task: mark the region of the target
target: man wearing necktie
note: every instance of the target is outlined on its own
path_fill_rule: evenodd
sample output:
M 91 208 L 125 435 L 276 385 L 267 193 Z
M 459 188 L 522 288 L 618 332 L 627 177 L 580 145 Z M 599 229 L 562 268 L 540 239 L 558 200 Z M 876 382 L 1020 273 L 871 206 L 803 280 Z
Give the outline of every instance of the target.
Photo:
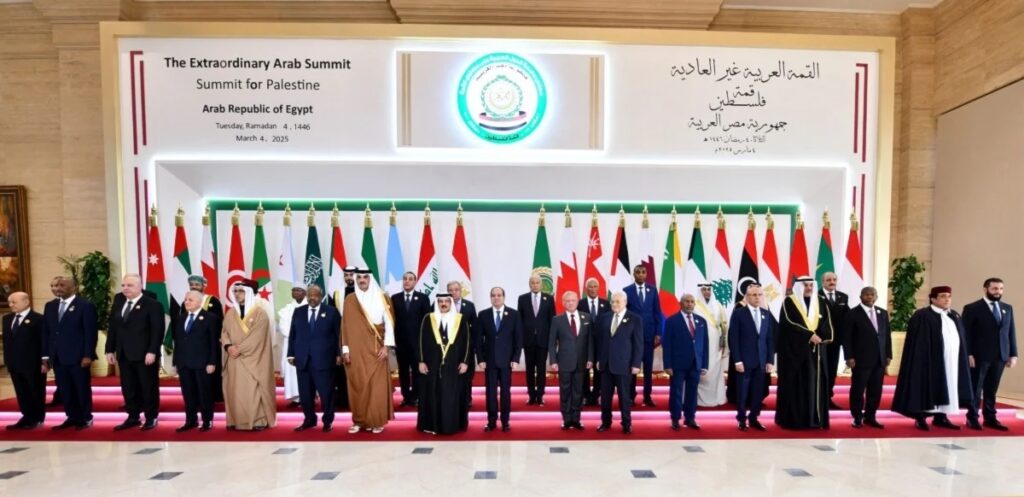
M 396 356 L 398 364 L 398 373 L 403 400 L 400 406 L 415 406 L 418 398 L 418 344 L 420 327 L 424 317 L 431 312 L 430 298 L 425 294 L 415 290 L 417 279 L 415 273 L 405 272 L 402 280 L 403 290 L 392 295 L 391 299 L 394 304 L 396 344 Z
M 323 432 L 331 432 L 335 415 L 333 379 L 334 379 L 334 368 L 340 365 L 342 356 L 339 337 L 341 322 L 341 315 L 337 309 L 323 303 L 323 291 L 317 284 L 307 286 L 307 304 L 296 308 L 293 314 L 286 355 L 288 362 L 296 367 L 298 377 L 300 400 L 303 409 L 304 421 L 294 431 L 303 431 L 317 426 L 315 407 L 316 396 L 321 400 Z
M 95 360 L 98 329 L 96 310 L 92 303 L 77 294 L 77 283 L 69 277 L 60 277 L 57 298 L 45 304 L 44 313 L 48 338 L 45 344 L 44 354 L 54 370 L 58 389 L 61 393 L 66 420 L 52 429 L 58 430 L 73 428 L 80 431 L 92 425 L 91 362 Z
M 824 299 L 831 317 L 835 335 L 833 343 L 826 348 L 826 363 L 828 367 L 828 376 L 829 380 L 828 391 L 830 400 L 829 407 L 833 409 L 840 408 L 832 399 L 834 395 L 834 385 L 839 372 L 839 364 L 840 348 L 838 344 L 844 343 L 846 339 L 848 316 L 850 310 L 848 294 L 837 290 L 838 276 L 833 272 L 827 272 L 822 277 L 822 287 L 818 295 Z
M 115 296 L 111 308 L 108 333 L 105 349 L 108 363 L 120 366 L 121 386 L 128 416 L 124 422 L 114 428 L 118 431 L 142 425 L 144 432 L 156 428 L 159 409 L 159 361 L 164 333 L 164 310 L 161 304 L 152 298 L 143 294 L 141 277 L 137 274 L 126 274 L 122 280 L 122 292 Z M 143 413 L 146 420 L 144 425 L 139 418 Z
M 591 327 L 592 319 L 589 314 L 579 312 L 578 308 L 579 300 L 575 292 L 570 291 L 563 294 L 562 300 L 565 312 L 556 316 L 553 320 L 548 348 L 552 370 L 558 374 L 560 406 L 563 421 L 562 430 L 573 428 L 579 430 L 584 428 L 580 418 L 583 401 L 583 378 L 592 366 L 594 354 Z
M 45 323 L 44 317 L 32 310 L 29 295 L 23 292 L 13 292 L 8 297 L 7 302 L 11 312 L 3 316 L 2 323 L 4 364 L 10 375 L 14 388 L 19 410 L 22 416 L 15 424 L 6 426 L 7 430 L 30 430 L 42 425 L 45 417 L 45 388 L 48 365 L 44 357 Z
M 642 356 L 644 326 L 638 315 L 628 310 L 626 304 L 626 293 L 621 291 L 614 294 L 611 301 L 611 311 L 599 317 L 595 331 L 595 367 L 602 376 L 601 409 L 601 424 L 596 431 L 601 432 L 609 430 L 612 423 L 612 397 L 617 392 L 620 409 L 620 420 L 624 434 L 630 434 L 632 430 L 631 415 L 633 400 L 631 380 L 639 372 Z
M 889 317 L 885 309 L 875 306 L 878 292 L 872 287 L 863 287 L 860 296 L 861 304 L 850 310 L 846 341 L 843 345 L 846 364 L 853 372 L 849 397 L 850 411 L 853 417 L 852 427 L 859 428 L 865 425 L 875 428 L 884 428 L 877 420 L 876 415 L 882 396 L 884 376 L 892 358 L 891 330 L 889 324 Z
M 651 287 L 647 283 L 647 270 L 645 266 L 639 264 L 634 267 L 633 274 L 635 283 L 624 288 L 627 298 L 627 308 L 641 318 L 643 327 L 643 405 L 647 407 L 655 407 L 652 397 L 653 377 L 653 352 L 660 344 L 664 320 L 657 289 Z M 637 394 L 636 389 L 636 378 L 631 379 L 631 388 L 634 401 Z
M 669 411 L 673 430 L 680 430 L 679 419 L 683 415 L 685 426 L 695 430 L 700 428 L 695 419 L 697 404 L 697 388 L 701 377 L 707 374 L 709 357 L 709 342 L 707 321 L 702 317 L 695 314 L 696 301 L 694 295 L 686 294 L 680 299 L 681 311 L 666 319 L 663 344 L 664 369 L 670 376 Z
M 529 398 L 527 405 L 544 405 L 543 398 L 546 386 L 546 362 L 548 358 L 548 346 L 550 339 L 550 330 L 551 322 L 554 316 L 554 302 L 551 295 L 542 292 L 542 281 L 540 275 L 534 273 L 529 280 L 530 291 L 518 297 L 518 309 L 522 324 L 526 371 L 526 381 Z
M 993 277 L 985 280 L 984 285 L 985 294 L 983 298 L 965 306 L 963 310 L 963 323 L 967 340 L 966 344 L 975 400 L 974 421 L 968 420 L 968 426 L 978 425 L 976 407 L 981 404 L 984 426 L 1001 431 L 1008 431 L 1007 427 L 998 421 L 995 404 L 1001 377 L 1005 368 L 1011 368 L 1016 365 L 1018 356 L 1013 308 L 1002 300 L 1004 289 L 1003 279 Z
M 487 423 L 484 432 L 492 432 L 499 417 L 499 389 L 500 391 L 500 417 L 503 432 L 510 432 L 511 373 L 516 366 L 523 347 L 522 326 L 517 310 L 505 306 L 505 290 L 500 287 L 493 287 L 490 292 L 491 308 L 483 310 L 479 313 L 474 327 L 480 340 L 475 345 L 478 367 L 485 372 L 486 386 Z
M 609 303 L 606 299 L 600 298 L 601 293 L 601 286 L 599 282 L 596 278 L 588 278 L 585 283 L 585 290 L 586 294 L 579 304 L 579 309 L 588 314 L 594 323 L 603 314 L 610 311 L 610 307 Z M 600 389 L 600 376 L 593 368 L 589 368 L 583 379 L 583 392 L 585 405 L 590 406 L 595 406 L 599 405 Z M 591 383 L 591 374 L 593 374 L 593 380 Z
M 205 296 L 198 291 L 192 290 L 185 295 L 181 315 L 175 321 L 173 334 L 174 340 L 174 349 L 173 362 L 178 372 L 180 386 L 185 403 L 186 421 L 176 432 L 182 433 L 199 427 L 201 432 L 207 432 L 212 428 L 214 399 L 213 388 L 220 345 L 219 341 L 222 329 L 219 315 L 201 308 Z M 200 412 L 202 417 L 202 426 L 198 425 Z
M 774 369 L 775 343 L 774 337 L 777 323 L 770 311 L 761 307 L 764 296 L 763 290 L 758 283 L 749 283 L 745 289 L 745 305 L 735 307 L 729 321 L 728 340 L 730 352 L 730 360 L 734 366 L 737 376 L 737 418 L 739 431 L 747 431 L 748 425 L 759 431 L 766 431 L 766 427 L 760 423 L 758 419 L 767 388 L 763 387 L 767 377 Z

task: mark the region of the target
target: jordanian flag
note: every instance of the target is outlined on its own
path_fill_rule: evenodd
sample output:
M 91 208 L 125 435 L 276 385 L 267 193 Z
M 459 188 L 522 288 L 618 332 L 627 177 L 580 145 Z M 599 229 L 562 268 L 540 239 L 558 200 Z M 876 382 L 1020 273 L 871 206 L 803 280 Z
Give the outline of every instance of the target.
M 169 323 L 167 316 L 169 312 L 169 303 L 159 230 L 157 226 L 155 210 L 150 217 L 147 244 L 147 266 L 145 288 L 155 294 L 157 301 L 161 304 L 165 320 L 165 325 Z M 165 350 L 169 353 L 173 352 L 173 335 L 167 333 L 165 327 L 164 344 Z
M 258 215 L 255 229 L 252 274 L 251 279 L 257 282 L 258 289 L 257 293 L 260 298 L 272 303 L 273 285 L 270 271 L 269 262 L 262 219 Z
M 829 272 L 835 272 L 835 268 L 832 244 L 830 233 L 830 222 L 826 211 L 824 218 L 820 242 L 818 250 L 817 261 L 815 276 L 819 288 L 822 288 L 824 275 Z
M 539 221 L 535 244 L 533 262 L 533 268 L 531 274 L 535 274 L 539 275 L 542 281 L 542 292 L 550 294 L 554 292 L 553 272 L 551 266 L 551 260 L 543 213 L 542 213 Z
M 683 267 L 677 233 L 677 225 L 674 220 L 670 225 L 667 238 L 659 284 L 659 295 L 660 303 L 664 316 L 670 316 L 681 311 L 678 294 L 682 287 Z

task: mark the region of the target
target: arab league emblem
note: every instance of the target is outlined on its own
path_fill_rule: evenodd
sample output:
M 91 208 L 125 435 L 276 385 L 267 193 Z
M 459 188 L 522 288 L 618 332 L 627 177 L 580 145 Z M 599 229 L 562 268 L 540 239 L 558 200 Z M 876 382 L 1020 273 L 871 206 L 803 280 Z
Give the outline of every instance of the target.
M 457 92 L 459 113 L 465 125 L 478 137 L 492 143 L 504 144 L 517 142 L 531 135 L 540 124 L 546 111 L 547 97 L 546 87 L 539 73 L 529 61 L 517 55 L 509 53 L 492 53 L 479 58 L 463 73 Z

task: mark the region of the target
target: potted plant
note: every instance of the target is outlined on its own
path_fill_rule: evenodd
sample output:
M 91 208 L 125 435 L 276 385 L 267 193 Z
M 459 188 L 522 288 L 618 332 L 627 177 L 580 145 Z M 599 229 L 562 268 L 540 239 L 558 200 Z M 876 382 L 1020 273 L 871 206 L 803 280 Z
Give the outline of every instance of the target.
M 890 374 L 898 371 L 904 343 L 907 323 L 917 307 L 916 296 L 924 281 L 921 275 L 925 270 L 924 265 L 912 254 L 908 256 L 894 259 L 891 266 L 892 271 L 888 286 L 891 294 L 891 303 L 890 324 L 892 332 L 893 360 L 890 366 Z
M 65 269 L 78 283 L 78 294 L 95 305 L 97 316 L 97 327 L 99 331 L 97 342 L 97 360 L 93 362 L 92 371 L 94 376 L 109 376 L 110 368 L 106 361 L 104 351 L 109 314 L 113 296 L 111 284 L 113 262 L 101 252 L 94 251 L 80 257 L 74 255 L 59 257 L 59 261 L 64 265 Z

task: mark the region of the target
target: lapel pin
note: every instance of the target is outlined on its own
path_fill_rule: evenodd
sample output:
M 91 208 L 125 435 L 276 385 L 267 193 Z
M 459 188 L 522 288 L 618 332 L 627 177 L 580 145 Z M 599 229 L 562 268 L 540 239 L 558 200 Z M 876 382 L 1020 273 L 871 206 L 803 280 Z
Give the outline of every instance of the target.
M 320 317 L 323 318 L 327 317 L 326 316 L 326 313 L 324 313 L 326 312 L 322 313 Z
M 141 305 L 140 304 L 136 304 L 135 308 L 133 309 L 139 310 L 137 309 L 141 309 Z
M 199 315 L 198 320 L 204 320 L 204 316 L 200 316 Z
M 503 316 L 507 316 L 508 314 L 508 313 L 506 310 L 503 314 Z
M 73 305 L 68 308 L 68 310 L 69 312 L 74 311 L 75 307 Z
M 25 319 L 22 324 L 27 324 L 31 323 L 31 320 L 29 319 Z

